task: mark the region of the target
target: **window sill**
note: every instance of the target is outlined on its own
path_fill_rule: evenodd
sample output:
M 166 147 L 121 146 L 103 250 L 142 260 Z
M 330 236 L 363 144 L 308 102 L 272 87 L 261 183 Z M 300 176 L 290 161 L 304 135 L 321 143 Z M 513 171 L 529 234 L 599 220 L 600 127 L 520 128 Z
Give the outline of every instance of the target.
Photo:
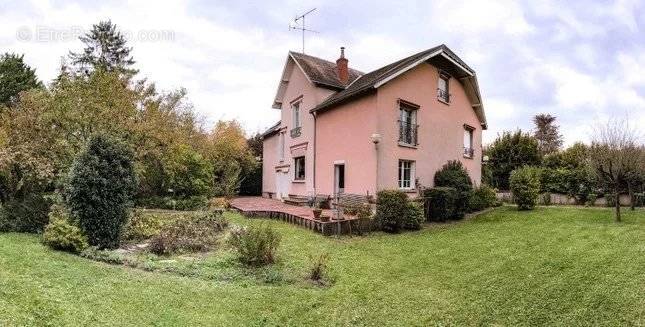
M 399 190 L 405 193 L 417 193 L 417 190 L 413 188 L 399 188 Z
M 305 180 L 303 179 L 301 180 L 292 180 L 292 183 L 305 183 Z
M 417 149 L 418 145 L 415 145 L 402 142 L 399 141 L 398 144 L 399 146 L 404 147 L 415 149 Z
M 474 159 L 474 156 L 463 155 L 463 157 L 467 159 L 472 159 L 470 160 Z
M 446 105 L 450 105 L 450 103 L 441 98 L 437 98 L 437 100 L 441 103 L 445 104 Z

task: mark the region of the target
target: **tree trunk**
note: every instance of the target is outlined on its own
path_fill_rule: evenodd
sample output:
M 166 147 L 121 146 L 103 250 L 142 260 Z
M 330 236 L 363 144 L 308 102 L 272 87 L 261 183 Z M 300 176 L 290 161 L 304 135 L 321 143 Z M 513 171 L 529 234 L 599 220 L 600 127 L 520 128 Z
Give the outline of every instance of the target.
M 616 189 L 615 192 L 615 218 L 616 222 L 621 222 L 620 203 L 620 197 L 619 199 L 620 193 L 617 187 Z

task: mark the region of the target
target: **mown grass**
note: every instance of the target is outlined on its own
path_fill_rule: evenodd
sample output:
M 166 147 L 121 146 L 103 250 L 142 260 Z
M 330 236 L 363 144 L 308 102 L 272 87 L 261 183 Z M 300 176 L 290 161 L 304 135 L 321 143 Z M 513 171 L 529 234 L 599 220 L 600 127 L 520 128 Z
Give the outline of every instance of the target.
M 330 253 L 329 264 L 334 283 L 325 289 L 302 282 L 269 284 L 249 278 L 195 278 L 108 265 L 47 249 L 32 235 L 0 234 L 0 325 L 281 325 L 401 325 L 420 325 L 645 325 L 645 211 L 626 212 L 623 223 L 613 223 L 610 209 L 541 207 L 531 212 L 519 212 L 510 207 L 502 207 L 472 220 L 457 224 L 427 227 L 423 231 L 392 235 L 376 233 L 370 236 L 338 239 L 324 237 L 285 223 L 263 220 L 248 220 L 231 213 L 227 217 L 234 222 L 246 224 L 268 223 L 277 228 L 283 237 L 277 269 L 296 279 L 305 277 L 309 255 L 323 251 Z M 220 268 L 214 262 L 212 270 L 203 268 L 216 274 Z

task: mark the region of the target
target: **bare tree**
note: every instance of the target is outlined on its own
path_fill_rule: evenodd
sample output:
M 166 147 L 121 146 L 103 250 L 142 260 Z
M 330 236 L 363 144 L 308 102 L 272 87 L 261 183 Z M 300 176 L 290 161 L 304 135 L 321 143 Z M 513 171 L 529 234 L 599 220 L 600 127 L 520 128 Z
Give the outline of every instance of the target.
M 549 114 L 539 114 L 533 117 L 533 121 L 535 125 L 534 136 L 538 141 L 538 148 L 541 155 L 544 155 L 556 152 L 559 150 L 563 143 L 562 136 L 559 132 L 559 126 L 555 124 L 556 117 Z
M 615 200 L 615 218 L 617 222 L 621 222 L 620 205 L 620 194 L 627 186 L 630 177 L 635 174 L 642 173 L 643 165 L 643 161 L 645 161 L 642 140 L 638 138 L 637 133 L 631 130 L 627 121 L 623 121 L 611 120 L 607 124 L 598 126 L 595 131 L 589 153 L 589 159 L 590 167 L 598 179 L 602 183 L 613 192 Z

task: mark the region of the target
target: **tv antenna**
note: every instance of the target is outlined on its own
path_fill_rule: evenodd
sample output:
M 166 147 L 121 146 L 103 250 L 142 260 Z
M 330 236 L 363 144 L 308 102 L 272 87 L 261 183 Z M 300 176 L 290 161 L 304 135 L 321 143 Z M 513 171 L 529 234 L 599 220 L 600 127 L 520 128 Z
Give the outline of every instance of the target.
M 305 53 L 305 32 L 319 33 L 318 31 L 312 30 L 306 28 L 305 19 L 306 16 L 314 11 L 318 8 L 314 8 L 301 15 L 297 16 L 296 16 L 293 22 L 289 24 L 289 29 L 292 30 L 300 30 L 302 34 L 302 53 Z

